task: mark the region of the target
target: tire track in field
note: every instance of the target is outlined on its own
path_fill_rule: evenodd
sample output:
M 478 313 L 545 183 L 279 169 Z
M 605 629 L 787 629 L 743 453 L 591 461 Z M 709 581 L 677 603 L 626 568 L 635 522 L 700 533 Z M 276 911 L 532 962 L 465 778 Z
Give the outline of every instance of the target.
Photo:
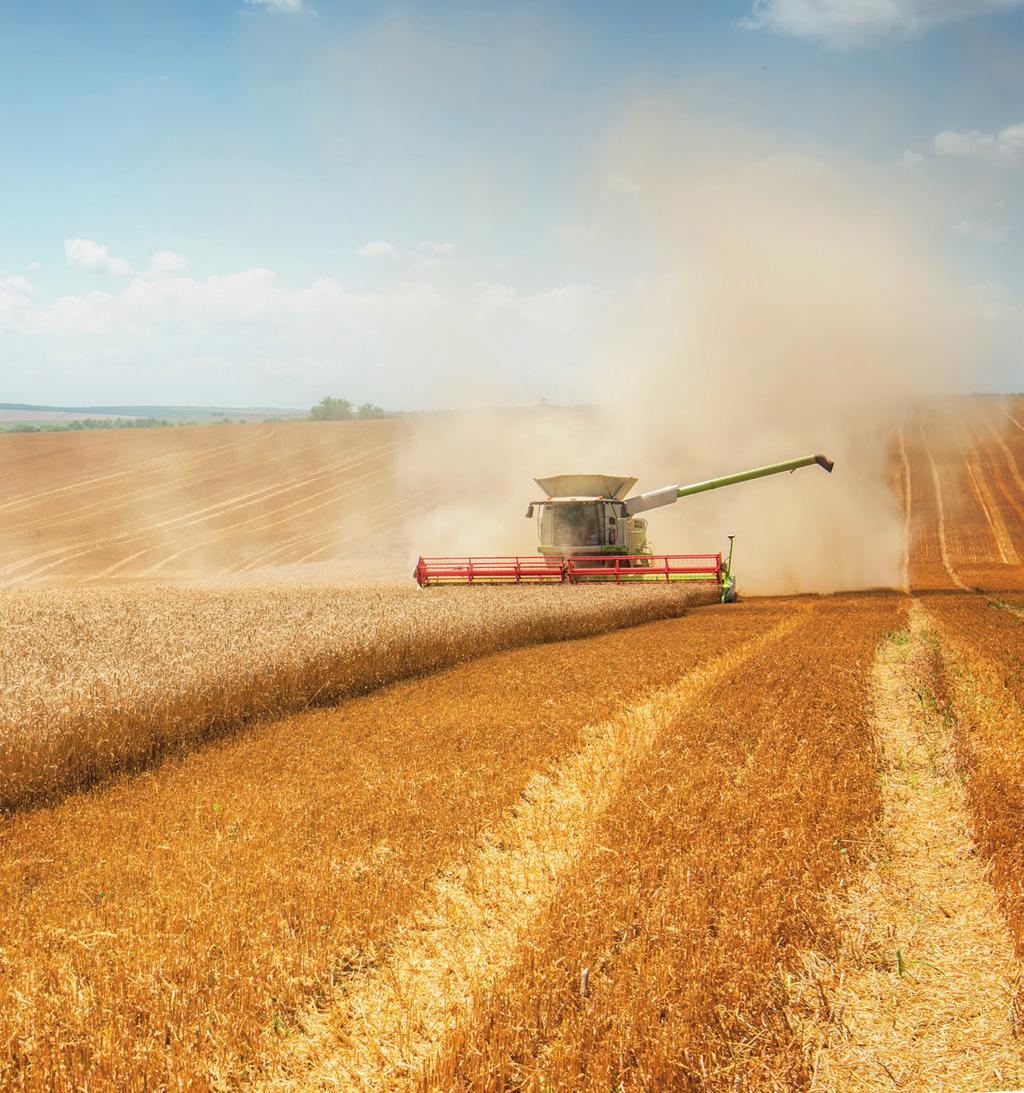
M 965 421 L 957 434 L 958 443 L 966 463 L 971 485 L 988 525 L 1001 561 L 1008 565 L 1019 566 L 1021 560 L 1007 522 L 1007 517 L 1018 520 L 1021 513 L 1013 502 L 1006 511 L 999 498 L 1007 492 L 1002 487 L 1001 467 L 998 460 L 972 426 Z
M 340 540 L 336 529 L 330 532 L 322 530 L 294 537 L 290 540 L 256 556 L 256 560 L 235 569 L 234 572 L 243 572 L 269 565 L 291 564 L 298 565 L 315 560 L 336 546 Z M 405 494 L 402 499 L 375 509 L 362 511 L 359 518 L 368 526 L 372 526 L 375 539 L 380 546 L 386 546 L 381 538 L 382 534 L 411 517 L 428 512 L 440 501 L 441 495 L 434 486 L 427 486 L 420 490 Z M 315 544 L 314 550 L 297 557 L 293 553 L 298 550 L 306 550 Z M 352 556 L 351 545 L 339 557 Z
M 202 533 L 202 538 L 188 540 L 184 545 L 150 564 L 140 575 L 149 576 L 158 572 L 174 561 L 192 552 L 202 550 L 231 539 L 234 533 L 246 527 L 261 532 L 293 521 L 293 515 L 280 516 L 300 508 L 300 518 L 305 518 L 308 514 L 347 501 L 351 495 L 390 479 L 388 470 L 374 469 L 312 493 L 304 493 L 295 500 L 278 505 L 267 513 L 251 516 L 231 524 Z M 291 495 L 323 479 L 327 475 L 318 475 L 279 494 Z M 175 545 L 165 543 L 148 548 L 136 556 Z M 314 505 L 308 504 L 311 499 L 325 496 L 329 499 Z M 368 465 L 371 461 L 360 459 L 355 466 Z M 351 488 L 359 482 L 365 483 L 356 490 Z M 281 517 L 273 520 L 269 517 Z M 175 532 L 183 529 L 175 528 Z
M 904 431 L 901 426 L 898 432 L 898 439 L 901 462 L 903 489 L 904 513 L 904 546 L 902 570 L 903 574 L 902 584 L 904 592 L 910 590 L 910 565 L 912 526 L 912 484 L 910 467 L 905 442 Z
M 397 443 L 391 442 L 377 448 L 344 457 L 313 471 L 294 476 L 283 485 L 278 481 L 198 509 L 194 508 L 175 516 L 114 535 L 90 538 L 81 549 L 75 550 L 82 540 L 46 551 L 7 566 L 0 573 L 6 576 L 18 575 L 21 580 L 31 580 L 78 559 L 101 550 L 127 545 L 147 538 L 157 531 L 174 534 L 241 509 L 301 490 L 323 479 L 364 465 L 370 460 L 384 458 L 398 447 Z M 199 549 L 227 536 L 230 532 L 255 523 L 267 528 L 283 521 L 268 524 L 267 517 L 305 505 L 309 494 L 296 501 L 277 506 L 270 513 L 252 517 L 209 533 L 204 539 L 173 555 L 177 557 L 191 549 Z M 134 560 L 148 553 L 167 548 L 166 543 L 154 543 L 113 564 L 95 576 L 104 577 L 112 575 Z M 320 491 L 312 496 L 345 490 L 375 471 L 354 479 L 350 479 Z M 56 559 L 26 573 L 19 573 L 24 567 L 49 558 Z M 144 570 L 148 574 L 168 563 L 173 558 L 166 558 Z
M 967 586 L 952 567 L 947 544 L 944 508 L 941 483 L 938 468 L 928 444 L 923 423 L 920 427 L 920 434 L 925 453 L 929 462 L 934 486 L 936 501 L 936 507 L 937 529 L 941 560 L 946 571 L 955 586 L 965 591 L 969 590 Z
M 1002 454 L 1007 468 L 1016 488 L 1016 493 L 1001 482 L 1003 493 L 1011 507 L 1015 510 L 1019 518 L 1024 521 L 1024 476 L 1021 472 L 1016 457 L 1003 437 L 990 420 L 985 418 L 985 424 Z
M 104 482 L 138 476 L 141 467 L 162 461 L 167 461 L 176 465 L 182 457 L 178 453 L 168 452 L 151 458 L 129 469 L 75 481 L 47 489 L 30 491 L 0 503 L 0 511 L 15 507 L 37 504 L 45 498 L 51 498 L 59 494 L 91 488 Z M 184 457 L 185 463 L 195 462 L 225 450 L 251 444 L 253 440 L 274 433 L 273 427 L 267 427 L 258 431 L 245 439 L 211 447 Z
M 432 485 L 406 495 L 403 499 L 368 513 L 365 518 L 373 525 L 375 536 L 379 538 L 381 534 L 401 524 L 408 519 L 431 511 L 442 499 L 442 494 Z M 332 536 L 329 542 L 322 545 L 310 554 L 294 559 L 295 565 L 314 560 L 336 542 L 336 536 Z
M 980 507 L 987 521 L 1000 559 L 1003 564 L 1018 565 L 1020 560 L 999 509 L 998 504 L 984 479 L 984 470 L 977 455 L 973 455 L 965 460 L 968 476 Z
M 74 508 L 63 509 L 58 519 L 47 519 L 47 529 L 50 533 L 56 528 L 79 522 L 91 514 L 102 512 L 109 516 L 114 511 L 125 508 L 129 512 L 119 520 L 120 526 L 128 526 L 140 502 L 145 501 L 148 510 L 154 510 L 153 502 L 156 498 L 183 493 L 188 487 L 198 484 L 212 486 L 224 479 L 237 478 L 241 472 L 248 478 L 259 479 L 255 472 L 272 471 L 279 466 L 279 455 L 272 451 L 257 458 L 250 456 L 242 467 L 232 466 L 200 469 L 177 474 L 192 461 L 169 457 L 169 466 L 140 471 L 134 475 L 132 492 L 120 492 L 116 498 L 105 497 Z M 168 470 L 176 471 L 174 477 L 149 486 L 139 485 L 139 481 Z M 28 531 L 38 524 L 38 516 L 34 518 L 25 517 L 24 522 L 10 525 L 12 530 Z M 75 541 L 83 541 L 85 537 L 79 535 Z M 231 482 L 224 484 L 230 489 Z
M 864 1093 L 884 1088 L 911 1088 L 922 1093 L 1018 1087 L 1024 1082 L 1024 1067 L 1013 1029 L 1012 1004 L 1018 969 L 1010 934 L 974 843 L 965 792 L 954 759 L 949 719 L 936 708 L 927 711 L 922 695 L 929 695 L 932 671 L 924 607 L 911 603 L 909 632 L 890 638 L 880 647 L 874 667 L 874 718 L 882 760 L 883 813 L 869 853 L 869 866 L 835 907 L 846 940 L 834 964 L 808 954 L 804 1002 L 819 1014 L 817 1023 L 804 1029 L 814 1063 L 811 1093 Z
M 485 988 L 500 976 L 520 934 L 549 901 L 559 879 L 587 843 L 599 819 L 636 762 L 650 750 L 658 734 L 712 686 L 722 681 L 746 660 L 808 622 L 815 605 L 809 602 L 757 637 L 687 673 L 676 685 L 663 689 L 613 719 L 590 729 L 579 751 L 550 775 L 536 774 L 522 794 L 522 802 L 506 815 L 467 862 L 434 882 L 428 901 L 397 929 L 395 947 L 375 965 L 355 973 L 323 1010 L 308 1011 L 299 1021 L 303 1032 L 287 1046 L 283 1071 L 257 1083 L 257 1088 L 274 1091 L 304 1089 L 380 1090 L 401 1088 L 425 1064 L 466 1012 L 473 991 Z
M 212 518 L 243 504 L 254 504 L 291 489 L 298 489 L 308 482 L 331 472 L 345 469 L 353 463 L 342 459 L 312 472 L 294 476 L 282 487 L 279 480 L 200 508 L 191 508 L 162 520 L 132 527 L 128 526 L 122 531 L 102 536 L 84 535 L 6 566 L 1 572 L 5 575 L 12 575 L 25 566 L 50 558 L 58 558 L 55 562 L 23 575 L 23 579 L 30 579 L 68 562 L 106 548 L 135 542 L 159 530 L 170 529 L 177 531 Z M 196 504 L 192 499 L 186 499 L 180 507 Z M 355 458 L 355 465 L 362 461 L 362 455 Z
M 231 473 L 231 469 L 222 469 L 223 451 L 252 446 L 255 438 L 191 454 L 170 452 L 135 466 L 130 472 L 121 472 L 131 476 L 131 489 L 111 497 L 109 490 L 97 500 L 88 501 L 71 508 L 61 508 L 58 519 L 50 519 L 46 522 L 50 528 L 74 522 L 96 511 L 108 511 L 110 506 L 117 507 L 130 505 L 140 497 L 162 496 L 193 483 L 212 480 Z M 10 525 L 16 529 L 31 528 L 38 520 L 38 515 L 33 515 L 34 505 L 25 505 L 26 511 L 21 517 L 22 522 Z M 259 459 L 248 458 L 244 466 L 247 472 L 273 461 L 272 454 Z M 216 468 L 204 467 L 200 464 L 218 456 L 222 459 Z M 156 484 L 145 485 L 146 480 L 161 475 Z M 169 471 L 174 473 L 172 480 L 166 477 Z
M 218 518 L 229 514 L 230 508 L 248 508 L 274 497 L 286 497 L 340 473 L 371 467 L 355 477 L 346 479 L 312 493 L 304 493 L 297 499 L 280 503 L 270 510 L 206 532 L 204 539 L 189 542 L 184 548 L 149 567 L 144 573 L 151 573 L 193 549 L 200 549 L 229 537 L 232 532 L 255 525 L 262 531 L 291 521 L 291 516 L 271 520 L 282 513 L 301 508 L 304 515 L 336 503 L 348 496 L 346 492 L 357 493 L 390 478 L 388 469 L 373 466 L 379 461 L 385 460 L 396 451 L 399 445 L 393 442 L 319 469 L 315 473 L 293 480 L 291 484 L 281 489 L 267 488 L 260 498 L 231 506 L 216 514 Z M 174 533 L 203 522 L 210 518 L 205 517 L 200 520 L 191 520 L 174 528 Z M 308 504 L 312 499 L 333 494 L 328 501 L 313 505 Z M 358 490 L 352 490 L 357 483 L 364 483 Z
M 150 576 L 158 572 L 173 561 L 193 551 L 207 548 L 230 537 L 232 533 L 246 527 L 253 527 L 261 532 L 293 521 L 293 515 L 280 515 L 301 508 L 301 516 L 304 520 L 308 515 L 350 500 L 353 496 L 393 479 L 390 468 L 386 467 L 367 470 L 362 474 L 313 493 L 305 494 L 296 500 L 278 506 L 268 513 L 250 517 L 210 532 L 201 540 L 193 541 L 143 570 L 141 576 Z M 309 503 L 318 496 L 328 498 L 315 504 Z M 369 460 L 360 460 L 357 466 L 369 465 Z M 356 489 L 352 488 L 358 483 L 363 483 Z M 360 518 L 365 520 L 365 515 L 361 513 Z
M 963 421 L 958 420 L 947 425 L 947 433 L 955 447 L 955 457 L 962 462 L 961 480 L 967 487 L 954 492 L 954 502 L 958 509 L 953 523 L 958 533 L 958 553 L 963 564 L 986 564 L 997 559 L 1007 564 L 1003 552 L 1004 545 L 997 522 L 1002 523 L 1001 516 L 979 468 L 978 452 Z M 949 474 L 955 471 L 954 458 L 950 452 Z M 981 519 L 968 512 L 972 507 Z

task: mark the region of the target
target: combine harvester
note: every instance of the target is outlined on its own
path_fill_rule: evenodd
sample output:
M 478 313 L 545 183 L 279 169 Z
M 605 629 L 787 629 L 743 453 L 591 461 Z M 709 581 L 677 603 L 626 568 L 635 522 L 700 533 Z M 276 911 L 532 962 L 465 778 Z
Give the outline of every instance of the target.
M 421 587 L 457 584 L 546 584 L 602 582 L 626 583 L 679 581 L 713 583 L 719 588 L 723 602 L 735 599 L 736 587 L 732 569 L 733 535 L 726 559 L 720 554 L 652 554 L 647 542 L 647 521 L 638 515 L 691 495 L 817 464 L 831 474 L 833 462 L 824 455 L 815 454 L 684 486 L 674 485 L 626 498 L 638 478 L 603 475 L 573 474 L 534 479 L 547 498 L 529 503 L 526 518 L 538 515 L 539 556 L 420 557 L 413 574 Z

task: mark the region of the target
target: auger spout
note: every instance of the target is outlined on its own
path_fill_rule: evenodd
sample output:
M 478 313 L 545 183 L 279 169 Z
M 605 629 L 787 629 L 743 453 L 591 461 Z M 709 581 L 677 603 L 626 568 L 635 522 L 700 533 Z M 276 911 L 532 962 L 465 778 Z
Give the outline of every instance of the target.
M 625 500 L 625 513 L 630 516 L 659 507 L 673 503 L 680 498 L 772 475 L 794 471 L 800 468 L 816 464 L 831 474 L 834 465 L 832 460 L 821 453 L 806 456 L 683 486 L 675 485 L 648 492 Z

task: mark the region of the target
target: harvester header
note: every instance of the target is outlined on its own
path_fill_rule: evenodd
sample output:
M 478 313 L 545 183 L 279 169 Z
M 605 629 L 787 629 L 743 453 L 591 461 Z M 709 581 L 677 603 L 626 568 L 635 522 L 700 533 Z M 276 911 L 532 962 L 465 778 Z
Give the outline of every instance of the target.
M 727 560 L 720 554 L 653 555 L 647 543 L 647 521 L 638 514 L 702 492 L 816 465 L 831 473 L 834 464 L 826 455 L 814 454 L 686 485 L 674 485 L 627 497 L 639 479 L 629 476 L 593 474 L 565 474 L 535 479 L 546 498 L 530 502 L 525 516 L 538 516 L 539 558 L 518 556 L 442 558 L 419 558 L 414 575 L 421 587 L 437 584 L 553 583 L 699 581 L 716 583 L 724 600 L 735 598 L 735 581 L 732 571 L 732 535 Z

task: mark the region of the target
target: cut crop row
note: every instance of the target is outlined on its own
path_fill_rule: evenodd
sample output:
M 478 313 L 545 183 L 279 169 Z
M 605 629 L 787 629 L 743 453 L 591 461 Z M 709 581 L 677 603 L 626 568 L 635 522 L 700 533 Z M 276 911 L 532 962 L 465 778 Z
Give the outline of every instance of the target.
M 548 911 L 524 937 L 510 971 L 478 997 L 472 1014 L 415 1086 L 425 1090 L 725 1090 L 805 1087 L 809 1077 L 799 1038 L 788 1022 L 787 974 L 795 970 L 798 949 L 833 945 L 831 921 L 822 897 L 846 876 L 856 847 L 878 809 L 877 756 L 869 719 L 868 675 L 879 639 L 899 622 L 898 600 L 877 598 L 821 603 L 799 629 L 745 663 L 736 677 L 716 687 L 697 712 L 674 723 L 606 815 L 588 852 L 562 881 Z
M 946 716 L 953 719 L 955 748 L 974 822 L 975 838 L 985 858 L 992 861 L 992 879 L 1009 922 L 1019 954 L 1024 952 L 1024 617 L 981 596 L 928 598 L 928 612 L 937 624 L 946 676 L 935 697 Z

